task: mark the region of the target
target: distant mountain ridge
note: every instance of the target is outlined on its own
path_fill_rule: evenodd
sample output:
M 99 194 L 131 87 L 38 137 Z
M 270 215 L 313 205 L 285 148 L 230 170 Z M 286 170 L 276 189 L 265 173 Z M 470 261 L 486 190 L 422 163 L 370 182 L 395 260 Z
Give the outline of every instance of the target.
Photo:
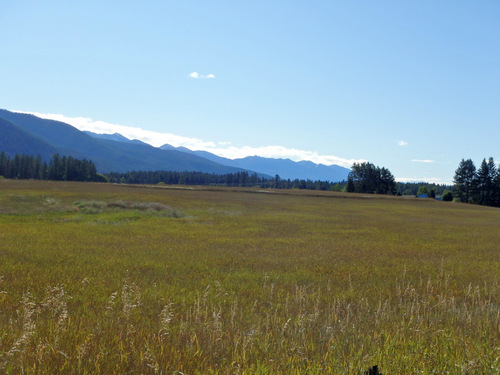
M 24 131 L 12 123 L 0 117 L 0 152 L 2 151 L 9 155 L 20 154 L 31 154 L 35 149 L 44 159 L 48 160 L 53 154 L 57 152 L 57 149 L 43 140 Z
M 318 180 L 336 182 L 347 180 L 350 169 L 335 165 L 328 166 L 321 164 L 316 164 L 310 161 L 303 161 L 295 162 L 289 159 L 284 159 L 266 158 L 258 156 L 249 156 L 244 158 L 232 159 L 221 157 L 206 151 L 192 151 L 184 147 L 180 147 L 176 148 L 168 144 L 159 147 L 163 149 L 176 149 L 183 152 L 191 153 L 223 165 L 258 171 L 261 173 L 272 176 L 278 175 L 282 178 L 287 179 L 301 179 Z
M 94 137 L 79 130 L 66 123 L 39 118 L 33 115 L 0 110 L 0 116 L 3 120 L 0 124 L 0 135 L 5 130 L 9 129 L 9 137 L 0 136 L 0 150 L 12 155 L 16 153 L 40 154 L 44 160 L 49 160 L 55 152 L 65 155 L 92 160 L 100 173 L 113 172 L 123 172 L 139 170 L 197 171 L 220 174 L 235 173 L 243 170 L 239 168 L 224 166 L 195 155 L 191 155 L 175 150 L 163 150 L 144 143 L 122 142 Z M 28 151 L 24 145 L 26 138 L 34 145 Z
M 7 111 L 0 109 L 0 149 L 9 155 L 20 154 L 40 154 L 44 160 L 49 160 L 55 153 L 92 160 L 100 173 L 115 172 L 124 172 L 136 170 L 195 171 L 207 173 L 223 174 L 247 171 L 252 174 L 256 173 L 262 177 L 273 177 L 277 175 L 284 179 L 320 180 L 334 182 L 346 180 L 350 170 L 336 165 L 328 166 L 307 161 L 295 162 L 289 159 L 277 159 L 254 156 L 238 159 L 229 159 L 204 151 L 193 151 L 186 148 L 167 145 L 157 148 L 138 140 L 131 140 L 118 133 L 110 134 L 99 134 L 87 131 L 81 131 L 70 125 L 62 122 L 38 118 L 34 115 Z
M 83 131 L 84 133 L 96 138 L 107 140 L 118 141 L 116 142 L 134 143 L 138 144 L 149 145 L 148 144 L 142 141 L 136 139 L 132 140 L 118 133 L 108 134 L 104 134 L 96 133 L 89 131 Z

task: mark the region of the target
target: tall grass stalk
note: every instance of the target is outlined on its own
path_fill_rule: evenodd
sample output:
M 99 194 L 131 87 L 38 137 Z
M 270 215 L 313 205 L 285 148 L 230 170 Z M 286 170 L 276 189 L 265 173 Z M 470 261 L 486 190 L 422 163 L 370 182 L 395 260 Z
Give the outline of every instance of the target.
M 383 374 L 500 374 L 500 266 L 498 256 L 500 213 L 498 209 L 425 201 L 316 192 L 291 192 L 263 194 L 251 189 L 181 189 L 129 187 L 100 184 L 63 183 L 2 180 L 0 184 L 0 374 L 360 374 L 376 364 Z M 74 202 L 100 202 L 93 205 Z

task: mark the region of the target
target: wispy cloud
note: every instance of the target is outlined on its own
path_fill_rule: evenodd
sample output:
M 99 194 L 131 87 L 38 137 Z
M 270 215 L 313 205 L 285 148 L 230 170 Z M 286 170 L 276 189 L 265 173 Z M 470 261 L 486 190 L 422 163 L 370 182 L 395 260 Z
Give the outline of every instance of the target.
M 434 160 L 426 159 L 412 159 L 411 162 L 426 163 L 435 163 L 435 161 Z
M 159 147 L 167 143 L 176 147 L 183 146 L 191 149 L 194 147 L 202 149 L 216 147 L 215 142 L 206 142 L 196 138 L 191 138 L 168 133 L 162 133 L 150 131 L 140 128 L 108 123 L 103 121 L 99 121 L 84 117 L 70 117 L 60 114 L 47 114 L 32 112 L 23 112 L 32 114 L 38 117 L 60 121 L 71 125 L 82 131 L 89 131 L 100 134 L 109 134 L 118 133 L 130 139 L 138 139 L 155 147 Z
M 277 158 L 290 159 L 294 161 L 311 161 L 318 164 L 332 165 L 333 164 L 349 168 L 356 162 L 364 162 L 367 160 L 361 159 L 349 159 L 331 155 L 321 155 L 317 152 L 284 147 L 277 145 L 270 145 L 257 147 L 243 146 L 235 146 L 231 142 L 223 141 L 205 141 L 200 139 L 181 136 L 169 133 L 165 133 L 149 131 L 141 128 L 108 123 L 103 121 L 97 121 L 90 118 L 82 117 L 70 117 L 60 114 L 47 114 L 32 112 L 22 112 L 32 114 L 38 117 L 64 122 L 73 126 L 80 130 L 103 134 L 109 134 L 118 133 L 130 139 L 137 139 L 156 147 L 168 144 L 177 147 L 183 146 L 192 150 L 200 150 L 207 151 L 226 158 L 232 159 L 241 158 L 249 156 L 258 156 L 272 158 Z
M 339 157 L 332 155 L 321 155 L 316 152 L 290 148 L 286 148 L 282 146 L 274 145 L 255 147 L 244 146 L 240 147 L 225 145 L 225 147 L 219 147 L 207 150 L 218 155 L 232 159 L 241 158 L 248 156 L 258 156 L 270 158 L 275 158 L 290 159 L 294 161 L 311 161 L 318 164 L 330 165 L 334 164 L 349 168 L 355 163 L 366 162 L 364 159 L 348 159 Z
M 215 75 L 213 74 L 208 74 L 204 75 L 200 74 L 197 72 L 193 72 L 188 75 L 192 78 L 199 79 L 211 79 L 215 78 Z
M 403 140 L 398 140 L 397 143 L 398 145 L 404 147 L 402 146 L 407 146 L 408 144 L 409 143 Z

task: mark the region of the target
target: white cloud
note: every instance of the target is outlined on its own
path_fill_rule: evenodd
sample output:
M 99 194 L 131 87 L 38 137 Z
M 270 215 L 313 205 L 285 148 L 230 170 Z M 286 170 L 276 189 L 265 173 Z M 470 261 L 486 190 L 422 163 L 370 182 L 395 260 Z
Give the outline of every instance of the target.
M 398 140 L 397 142 L 399 146 L 407 146 L 408 144 L 409 143 L 403 140 Z
M 200 74 L 197 72 L 193 72 L 188 75 L 192 78 L 199 79 L 211 79 L 215 78 L 215 75 L 213 74 L 208 74 L 204 75 Z
M 435 161 L 434 160 L 426 159 L 412 159 L 411 162 L 426 163 L 435 163 Z
M 38 117 L 64 122 L 73 126 L 82 131 L 89 131 L 100 134 L 109 134 L 118 133 L 130 139 L 138 139 L 155 147 L 159 147 L 167 143 L 176 147 L 183 146 L 189 148 L 197 147 L 204 148 L 216 147 L 214 142 L 205 142 L 199 139 L 185 137 L 168 133 L 162 133 L 150 131 L 137 127 L 132 127 L 108 123 L 103 121 L 96 121 L 90 118 L 80 117 L 69 117 L 59 114 L 45 114 L 33 112 L 23 112 L 32 114 Z
M 231 159 L 242 158 L 248 156 L 258 156 L 270 158 L 275 158 L 290 159 L 294 161 L 311 161 L 318 164 L 332 165 L 333 164 L 349 168 L 351 167 L 353 163 L 365 162 L 367 160 L 361 159 L 348 159 L 330 155 L 321 155 L 314 151 L 310 151 L 286 148 L 282 146 L 274 145 L 255 147 L 245 146 L 239 147 L 227 145 L 226 147 L 220 147 L 205 150 L 220 156 L 226 157 Z
M 140 128 L 108 123 L 103 121 L 97 121 L 90 118 L 80 117 L 70 117 L 60 114 L 45 114 L 33 112 L 22 112 L 32 114 L 38 117 L 64 122 L 73 126 L 82 131 L 90 131 L 95 133 L 106 134 L 118 133 L 130 139 L 137 139 L 156 147 L 168 144 L 177 147 L 183 146 L 192 150 L 201 150 L 210 152 L 220 156 L 232 159 L 241 158 L 249 156 L 261 156 L 261 157 L 290 159 L 294 161 L 311 161 L 318 164 L 332 165 L 333 164 L 349 168 L 355 163 L 365 162 L 367 160 L 361 159 L 348 159 L 339 157 L 332 155 L 321 155 L 314 151 L 310 151 L 286 148 L 282 146 L 272 145 L 256 147 L 244 146 L 233 146 L 231 142 L 221 141 L 222 142 L 205 141 L 200 139 L 181 136 L 169 133 L 163 133 L 150 131 Z

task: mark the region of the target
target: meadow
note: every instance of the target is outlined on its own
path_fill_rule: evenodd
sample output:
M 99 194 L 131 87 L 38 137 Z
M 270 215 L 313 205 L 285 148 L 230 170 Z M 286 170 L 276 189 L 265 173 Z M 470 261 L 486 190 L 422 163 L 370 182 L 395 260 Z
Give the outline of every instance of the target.
M 266 190 L 243 188 L 140 186 L 89 183 L 1 180 L 0 185 L 0 373 L 17 374 L 361 374 L 375 364 L 383 374 L 500 374 L 500 209 L 431 200 L 296 190 Z

